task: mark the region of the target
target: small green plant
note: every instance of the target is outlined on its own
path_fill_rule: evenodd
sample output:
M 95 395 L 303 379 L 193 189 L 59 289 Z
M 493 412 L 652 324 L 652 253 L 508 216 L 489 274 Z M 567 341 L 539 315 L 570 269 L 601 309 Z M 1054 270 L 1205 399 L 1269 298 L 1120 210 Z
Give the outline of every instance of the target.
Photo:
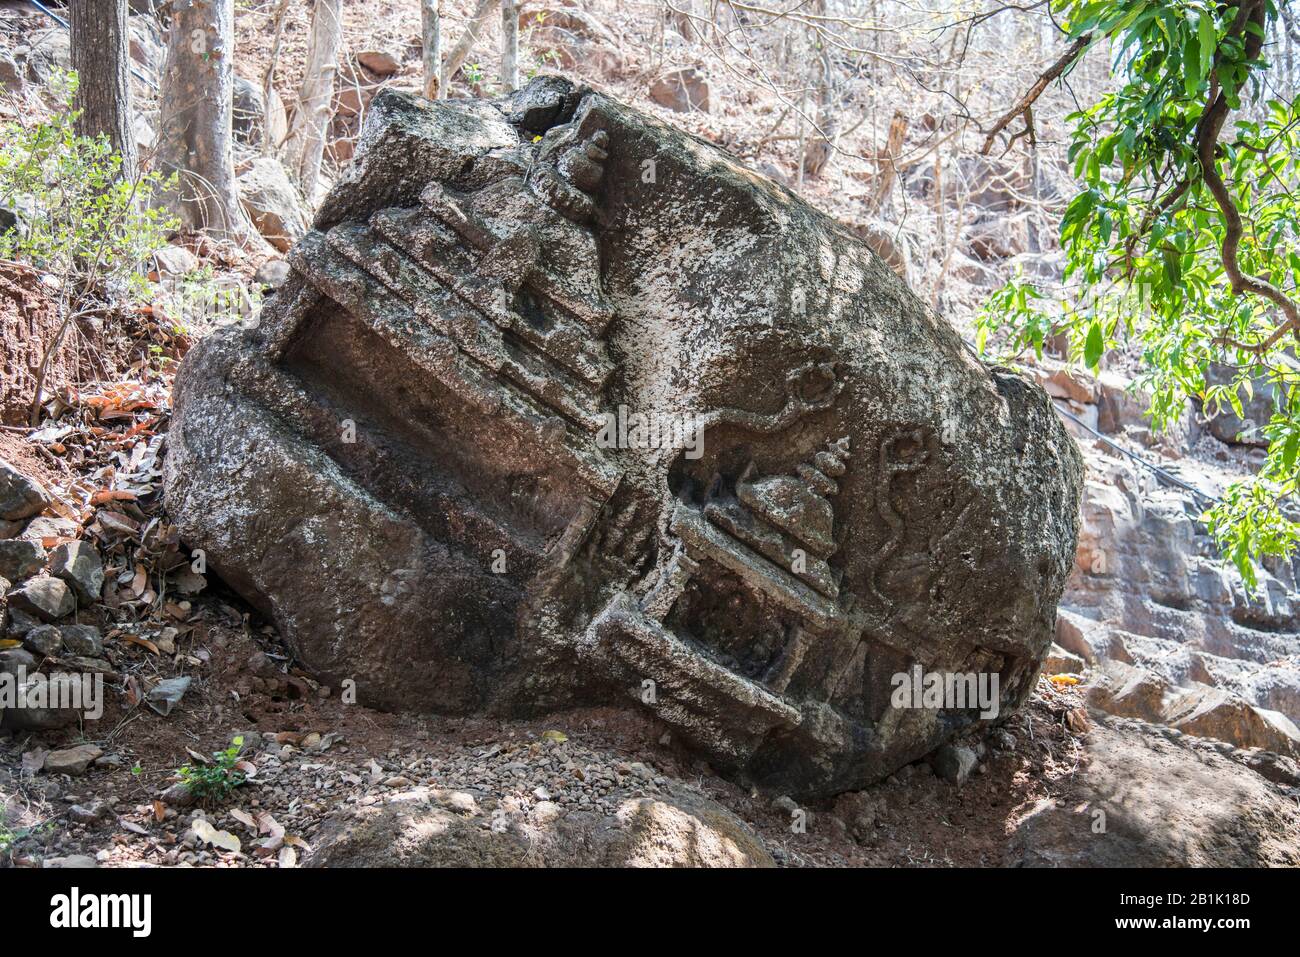
M 129 303 L 146 301 L 151 294 L 146 265 L 152 254 L 163 245 L 179 223 L 147 203 L 150 194 L 165 183 L 156 172 L 137 176 L 122 169 L 121 156 L 113 152 L 106 137 L 82 136 L 75 131 L 76 112 L 70 107 L 77 87 L 76 74 L 63 74 L 53 81 L 62 105 L 47 118 L 33 124 L 20 120 L 0 125 L 0 204 L 24 210 L 20 226 L 0 234 L 0 258 L 25 262 L 52 278 L 60 324 L 39 363 L 31 412 L 32 425 L 38 425 L 45 377 L 49 363 L 76 320 L 96 314 L 109 314 Z
M 478 86 L 484 81 L 484 73 L 482 67 L 477 63 L 469 63 L 464 65 L 463 70 L 467 83 L 472 86 Z
M 13 829 L 6 825 L 0 816 L 0 860 L 9 858 L 18 844 L 30 838 L 41 840 L 50 838 L 57 828 L 54 821 L 45 821 L 28 828 Z M 4 807 L 0 807 L 1 813 Z
M 188 334 L 193 327 L 201 328 L 207 325 L 246 321 L 257 315 L 262 301 L 261 290 L 254 285 L 246 285 L 231 275 L 217 275 L 210 264 L 205 263 L 179 279 L 165 280 L 156 290 L 157 300 L 173 320 L 173 332 L 179 335 Z
M 213 753 L 212 764 L 184 765 L 176 773 L 194 798 L 202 803 L 216 803 L 226 800 L 233 791 L 247 780 L 245 773 L 237 767 L 244 740 L 242 736 L 236 736 L 227 749 Z

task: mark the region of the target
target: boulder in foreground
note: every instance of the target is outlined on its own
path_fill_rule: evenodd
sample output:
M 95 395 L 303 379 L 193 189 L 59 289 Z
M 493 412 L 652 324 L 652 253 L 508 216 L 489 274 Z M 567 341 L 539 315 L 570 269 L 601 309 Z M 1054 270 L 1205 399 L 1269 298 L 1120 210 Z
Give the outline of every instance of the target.
M 354 687 L 363 705 L 520 717 L 577 705 L 619 702 L 646 709 L 724 772 L 799 797 L 831 794 L 879 779 L 981 720 L 995 720 L 1025 700 L 1052 639 L 1055 607 L 1074 553 L 1082 463 L 1043 390 L 1006 371 L 985 369 L 870 250 L 836 223 L 712 146 L 557 77 L 541 77 L 503 102 L 427 101 L 386 90 L 373 100 L 356 161 L 287 258 L 292 270 L 253 328 L 223 330 L 190 352 L 177 379 L 166 501 L 185 538 L 235 588 L 273 617 L 302 663 L 335 687 Z M 897 693 L 936 675 L 949 694 L 939 700 Z

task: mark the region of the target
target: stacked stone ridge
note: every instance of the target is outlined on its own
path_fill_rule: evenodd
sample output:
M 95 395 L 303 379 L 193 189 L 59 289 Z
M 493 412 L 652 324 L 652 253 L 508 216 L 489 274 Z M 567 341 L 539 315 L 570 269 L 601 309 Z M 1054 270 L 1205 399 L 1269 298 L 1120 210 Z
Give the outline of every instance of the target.
M 181 366 L 167 465 L 167 503 L 189 545 L 205 549 L 211 567 L 274 620 L 302 664 L 331 684 L 352 683 L 362 704 L 442 713 L 523 716 L 610 702 L 647 710 L 663 728 L 736 777 L 800 797 L 830 794 L 880 778 L 981 719 L 971 708 L 901 709 L 890 706 L 891 677 L 913 668 L 997 673 L 1004 714 L 1028 695 L 1051 637 L 1056 604 L 1074 551 L 1081 460 L 1043 392 L 1004 370 L 985 370 L 870 251 L 838 225 L 713 147 L 559 77 L 541 77 L 504 101 L 430 101 L 386 91 L 373 101 L 357 160 L 288 257 L 292 272 L 253 328 L 232 328 L 202 341 Z M 600 439 L 618 409 L 694 422 L 699 447 Z

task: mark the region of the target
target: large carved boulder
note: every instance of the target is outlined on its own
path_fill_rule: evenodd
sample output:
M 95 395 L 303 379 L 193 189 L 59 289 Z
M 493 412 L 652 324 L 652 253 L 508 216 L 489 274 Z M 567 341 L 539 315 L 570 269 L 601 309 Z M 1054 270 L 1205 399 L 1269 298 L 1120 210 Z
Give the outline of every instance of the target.
M 1009 372 L 985 369 L 873 253 L 842 227 L 717 149 L 598 94 L 547 76 L 503 102 L 426 101 L 385 90 L 373 101 L 357 161 L 288 256 L 293 272 L 252 327 L 213 335 L 189 354 L 178 377 L 166 500 L 186 539 L 235 588 L 273 617 L 303 665 L 372 706 L 512 716 L 601 701 L 648 709 L 723 771 L 801 797 L 861 786 L 931 751 L 962 727 L 1017 706 L 1034 685 L 1074 549 L 1082 462 L 1042 391 Z M 899 677 L 961 674 L 996 680 L 993 708 L 897 695 Z

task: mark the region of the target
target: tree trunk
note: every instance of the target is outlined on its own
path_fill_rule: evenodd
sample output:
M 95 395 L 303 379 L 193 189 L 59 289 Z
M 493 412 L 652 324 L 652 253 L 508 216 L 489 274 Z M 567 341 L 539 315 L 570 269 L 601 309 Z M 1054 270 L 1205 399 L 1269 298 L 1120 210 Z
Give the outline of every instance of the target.
M 518 61 L 518 10 L 516 0 L 502 0 L 501 8 L 502 30 L 502 51 L 501 80 L 504 94 L 514 92 L 519 86 Z
M 157 201 L 171 209 L 189 227 L 223 233 L 240 242 L 245 242 L 253 232 L 238 200 L 232 157 L 232 110 L 233 0 L 195 0 L 190 5 L 170 4 L 167 54 L 160 92 L 161 115 L 156 167 L 166 176 L 177 176 L 175 188 L 161 191 Z
M 439 99 L 442 95 L 440 79 L 441 71 L 441 23 L 440 0 L 421 0 L 423 49 L 424 96 L 430 99 Z
M 279 99 L 273 83 L 282 44 L 285 25 L 290 0 L 281 0 L 274 23 L 274 36 L 271 52 L 263 78 L 263 101 L 266 114 L 263 122 L 262 155 L 270 157 L 274 157 L 282 144 L 279 140 L 287 139 L 287 133 L 280 129 L 278 135 L 271 121 L 272 110 L 280 111 Z
M 451 81 L 464 63 L 474 44 L 486 29 L 488 23 L 502 0 L 481 0 L 473 19 L 452 50 L 443 66 L 441 84 L 444 97 Z
M 875 213 L 883 208 L 893 189 L 898 173 L 897 161 L 901 156 L 909 124 L 906 116 L 900 111 L 896 111 L 890 124 L 885 148 L 877 152 L 877 168 L 876 191 L 870 202 L 870 207 Z
M 817 125 L 819 129 L 813 139 L 809 141 L 803 154 L 803 162 L 806 175 L 811 178 L 818 178 L 837 147 L 839 133 L 837 112 L 835 108 L 833 64 L 828 49 L 823 48 L 820 58 Z
M 304 198 L 312 203 L 321 166 L 327 129 L 330 122 L 335 81 L 338 70 L 338 54 L 341 38 L 341 0 L 317 0 L 313 13 L 307 63 L 286 149 L 292 171 L 296 176 Z
M 104 135 L 122 161 L 121 174 L 128 179 L 134 179 L 136 167 L 136 148 L 132 129 L 128 11 L 127 0 L 74 0 L 69 7 L 68 15 L 70 31 L 72 65 L 80 79 L 74 105 L 80 113 L 76 122 L 77 133 L 88 136 Z

